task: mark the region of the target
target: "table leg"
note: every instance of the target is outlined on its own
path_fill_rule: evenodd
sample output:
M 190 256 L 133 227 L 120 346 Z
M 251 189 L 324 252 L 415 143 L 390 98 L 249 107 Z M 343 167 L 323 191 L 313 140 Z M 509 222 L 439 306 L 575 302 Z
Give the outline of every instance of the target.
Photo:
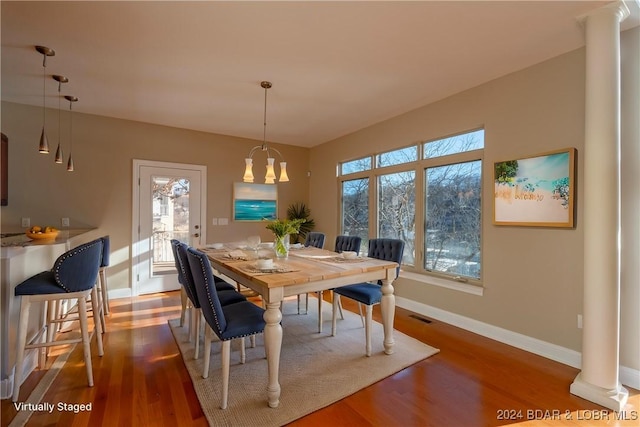
M 384 348 L 385 354 L 394 354 L 394 349 L 393 328 L 395 312 L 395 301 L 394 290 L 391 279 L 384 279 L 382 282 L 382 287 L 381 310 L 382 320 L 384 331 Z
M 264 331 L 265 344 L 268 367 L 268 382 L 267 391 L 269 407 L 274 408 L 278 407 L 281 388 L 279 382 L 279 365 L 283 333 L 281 325 L 282 314 L 280 310 L 281 299 L 274 298 L 274 301 L 268 300 L 264 318 L 266 325 Z

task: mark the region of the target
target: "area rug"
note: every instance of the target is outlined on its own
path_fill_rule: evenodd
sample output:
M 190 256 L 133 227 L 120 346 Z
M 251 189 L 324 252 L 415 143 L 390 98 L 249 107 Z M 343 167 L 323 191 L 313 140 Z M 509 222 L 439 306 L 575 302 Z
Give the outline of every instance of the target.
M 228 407 L 225 411 L 220 408 L 221 396 L 221 369 L 220 342 L 213 342 L 209 379 L 202 379 L 203 360 L 201 343 L 200 358 L 194 361 L 194 342 L 188 342 L 188 326 L 179 327 L 179 319 L 171 319 L 169 323 L 193 383 L 196 393 L 209 424 L 213 426 L 278 426 L 286 424 L 335 402 L 440 351 L 394 330 L 395 354 L 384 355 L 382 340 L 383 330 L 381 323 L 372 322 L 372 357 L 365 357 L 365 335 L 359 315 L 344 310 L 345 320 L 338 319 L 337 336 L 331 337 L 331 304 L 324 302 L 323 307 L 324 322 L 322 335 L 317 332 L 317 300 L 310 298 L 308 314 L 297 315 L 296 299 L 285 301 L 282 320 L 283 334 L 279 381 L 281 386 L 280 404 L 278 408 L 269 408 L 267 404 L 266 388 L 268 382 L 264 343 L 262 333 L 256 340 L 256 348 L 251 348 L 247 339 L 246 364 L 239 364 L 239 341 L 232 344 Z

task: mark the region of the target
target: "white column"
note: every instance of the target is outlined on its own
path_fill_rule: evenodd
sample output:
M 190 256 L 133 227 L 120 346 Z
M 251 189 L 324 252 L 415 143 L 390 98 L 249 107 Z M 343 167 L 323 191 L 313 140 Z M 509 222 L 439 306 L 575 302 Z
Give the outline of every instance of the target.
M 580 18 L 585 27 L 586 43 L 585 143 L 582 166 L 584 170 L 584 280 L 582 370 L 571 385 L 571 393 L 619 412 L 626 403 L 629 394 L 619 383 L 619 360 L 620 270 L 619 265 L 620 195 L 619 169 L 620 153 L 620 23 L 630 14 L 623 2 L 616 2 L 597 9 Z

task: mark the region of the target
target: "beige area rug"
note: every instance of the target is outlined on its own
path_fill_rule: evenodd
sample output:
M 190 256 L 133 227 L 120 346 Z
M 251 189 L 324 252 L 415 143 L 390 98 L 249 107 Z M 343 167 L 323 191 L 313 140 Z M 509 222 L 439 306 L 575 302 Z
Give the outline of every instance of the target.
M 213 342 L 209 379 L 202 379 L 203 360 L 201 344 L 200 359 L 194 360 L 194 342 L 188 342 L 188 326 L 180 327 L 178 319 L 168 321 L 189 372 L 206 418 L 212 426 L 277 426 L 286 424 L 346 397 L 425 358 L 436 354 L 439 350 L 394 330 L 395 354 L 384 355 L 382 343 L 383 331 L 381 323 L 373 322 L 372 335 L 372 357 L 365 357 L 365 335 L 359 315 L 344 310 L 345 320 L 338 319 L 338 330 L 336 338 L 331 336 L 331 305 L 325 301 L 323 306 L 324 322 L 322 335 L 317 332 L 317 299 L 309 298 L 309 315 L 297 314 L 296 299 L 285 301 L 282 320 L 283 338 L 280 366 L 280 376 L 281 394 L 279 407 L 274 409 L 267 406 L 267 365 L 262 334 L 258 336 L 256 348 L 250 348 L 248 339 L 245 365 L 239 364 L 239 341 L 232 344 L 228 409 L 220 410 L 221 394 L 221 371 L 220 342 Z

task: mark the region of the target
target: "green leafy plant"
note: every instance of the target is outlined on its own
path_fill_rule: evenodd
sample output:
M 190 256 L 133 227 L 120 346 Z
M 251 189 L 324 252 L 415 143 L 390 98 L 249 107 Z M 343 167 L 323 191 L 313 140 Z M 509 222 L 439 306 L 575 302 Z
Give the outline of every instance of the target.
M 301 225 L 306 221 L 303 219 L 296 219 L 292 220 L 286 219 L 283 220 L 277 219 L 268 223 L 266 228 L 272 231 L 276 237 L 282 237 L 286 235 L 290 235 L 299 234 Z
M 304 221 L 301 225 L 299 231 L 292 236 L 292 240 L 296 242 L 303 241 L 306 239 L 307 233 L 314 229 L 315 225 L 314 220 L 310 218 L 310 209 L 303 203 L 294 203 L 288 207 L 287 212 L 287 218 L 290 220 L 300 219 L 304 219 Z

